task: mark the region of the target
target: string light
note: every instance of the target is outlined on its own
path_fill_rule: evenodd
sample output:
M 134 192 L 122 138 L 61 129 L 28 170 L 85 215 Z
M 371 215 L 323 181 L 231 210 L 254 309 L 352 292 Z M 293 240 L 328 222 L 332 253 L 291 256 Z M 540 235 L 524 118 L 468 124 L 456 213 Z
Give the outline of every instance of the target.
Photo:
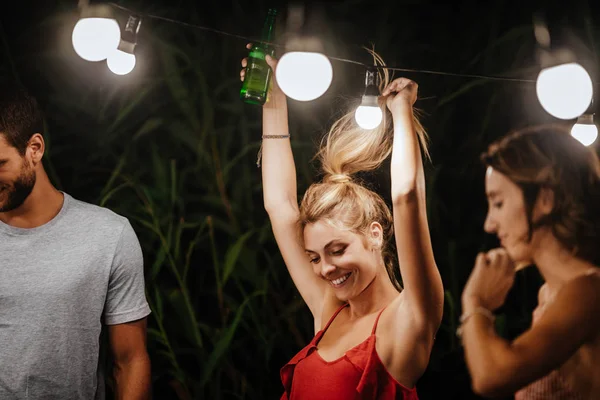
M 373 66 L 362 62 L 328 55 L 324 55 L 330 60 L 353 64 L 367 68 L 373 67 L 379 69 L 385 69 L 391 71 L 428 74 L 466 78 L 519 83 L 535 83 L 536 80 L 484 74 L 469 74 L 448 72 L 431 70 L 404 68 L 392 66 Z M 259 41 L 259 39 L 220 30 L 196 24 L 189 23 L 178 20 L 156 15 L 146 13 L 142 15 L 144 19 L 150 19 L 157 20 L 204 31 L 211 32 L 222 36 L 226 36 L 242 40 L 246 43 Z M 114 3 L 106 3 L 117 8 L 135 14 L 135 12 L 130 9 Z M 269 42 L 268 45 L 281 49 L 285 48 L 283 44 Z
M 566 120 L 575 118 L 581 115 L 589 106 L 591 102 L 593 94 L 593 83 L 588 73 L 582 66 L 577 63 L 568 63 L 543 69 L 539 74 L 536 86 L 536 91 L 540 102 L 543 108 L 550 114 L 557 118 Z
M 113 15 L 112 8 L 106 4 L 90 5 L 85 2 L 80 2 L 80 18 L 74 28 L 72 36 L 72 44 L 75 51 L 80 57 L 86 60 L 94 62 L 101 61 L 105 59 L 118 47 L 120 38 L 120 29 L 118 24 Z
M 136 62 L 136 58 L 134 53 L 137 42 L 137 37 L 141 24 L 141 17 L 134 15 L 129 15 L 124 31 L 122 33 L 120 42 L 117 49 L 116 49 L 107 57 L 107 65 L 112 72 L 118 75 L 125 75 L 129 73 L 134 69 Z
M 361 103 L 355 112 L 355 120 L 360 127 L 368 130 L 377 128 L 380 124 L 384 115 L 378 103 L 378 100 L 380 93 L 377 83 L 377 74 L 375 68 L 370 68 L 366 70 L 365 87 L 365 91 L 362 97 Z
M 310 101 L 319 97 L 325 93 L 331 84 L 333 76 L 333 68 L 328 58 L 323 54 L 316 52 L 294 52 L 286 52 L 280 59 L 276 68 L 275 75 L 278 84 L 283 92 L 290 98 L 300 101 Z
M 567 49 L 550 50 L 549 48 L 540 48 L 538 54 L 542 68 L 538 76 L 536 84 L 536 92 L 541 105 L 550 114 L 559 119 L 567 120 L 579 117 L 587 110 L 591 103 L 593 95 L 593 83 L 589 74 L 577 61 L 573 53 Z
M 134 68 L 136 63 L 136 59 L 134 53 L 129 53 L 119 49 L 115 49 L 107 58 L 107 65 L 110 70 L 114 73 L 118 75 L 125 75 L 131 72 Z
M 279 85 L 288 97 L 301 101 L 313 100 L 326 92 L 333 78 L 333 71 L 330 60 L 360 65 L 369 70 L 374 68 L 395 71 L 519 83 L 535 83 L 539 101 L 546 111 L 557 118 L 570 119 L 580 116 L 590 104 L 593 93 L 593 83 L 587 71 L 580 65 L 574 62 L 545 63 L 536 80 L 493 75 L 469 74 L 388 66 L 372 66 L 357 61 L 325 55 L 320 51 L 286 51 L 280 59 L 275 76 Z M 104 6 L 88 6 L 86 0 L 80 0 L 82 15 L 73 32 L 73 47 L 82 58 L 99 62 L 110 55 L 109 68 L 121 71 L 133 69 L 135 62 L 133 52 L 123 51 L 119 26 Z M 159 20 L 235 38 L 242 39 L 247 42 L 254 42 L 256 39 L 211 28 L 151 14 L 144 14 L 144 18 Z M 364 96 L 355 116 L 357 123 L 367 126 L 373 126 L 378 118 L 371 99 Z M 115 67 L 118 56 L 122 66 L 126 58 L 130 66 L 120 69 Z M 130 9 L 114 3 L 107 3 L 113 7 L 133 13 Z M 276 43 L 266 43 L 277 48 L 285 47 Z M 116 48 L 127 54 L 117 53 Z
M 321 40 L 315 35 L 307 34 L 305 23 L 305 13 L 304 6 L 297 4 L 291 4 L 288 8 L 286 28 L 283 38 L 285 48 L 275 71 L 275 78 L 280 88 L 288 97 L 300 101 L 311 101 L 323 95 L 330 87 L 333 77 L 333 70 L 330 60 L 323 54 L 324 48 Z
M 587 147 L 594 143 L 597 138 L 598 134 L 598 129 L 594 122 L 593 118 L 593 114 L 589 113 L 589 114 L 586 113 L 581 115 L 573 126 L 571 131 L 571 135 Z

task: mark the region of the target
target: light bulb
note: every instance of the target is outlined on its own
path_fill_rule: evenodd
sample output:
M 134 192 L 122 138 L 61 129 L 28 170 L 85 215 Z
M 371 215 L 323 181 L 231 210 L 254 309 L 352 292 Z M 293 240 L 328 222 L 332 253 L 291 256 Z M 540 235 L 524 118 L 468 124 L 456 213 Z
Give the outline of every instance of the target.
M 593 83 L 587 71 L 580 65 L 576 63 L 567 63 L 543 69 L 538 76 L 536 86 L 536 90 L 538 98 L 543 108 L 550 114 L 559 119 L 572 119 L 577 117 L 584 113 L 588 108 L 592 100 L 593 94 Z
M 374 129 L 379 126 L 383 118 L 383 114 L 380 108 L 381 107 L 365 106 L 360 105 L 356 110 L 355 115 L 355 119 L 357 123 L 361 128 L 369 130 Z
M 571 135 L 576 139 L 586 146 L 591 145 L 597 139 L 598 133 L 598 128 L 594 125 L 589 125 L 575 124 L 571 131 Z
M 572 136 L 586 146 L 591 145 L 596 140 L 598 135 L 598 131 L 597 127 L 593 122 L 593 116 L 589 114 L 585 114 L 578 118 L 577 123 L 573 125 L 571 132 Z
M 121 36 L 120 29 L 117 21 L 111 18 L 103 18 L 91 17 L 80 19 L 75 25 L 72 36 L 72 42 L 75 52 L 82 58 L 89 61 L 100 61 L 105 59 L 118 47 Z
M 383 113 L 378 103 L 380 92 L 377 84 L 378 80 L 378 76 L 375 68 L 370 68 L 366 70 L 365 83 L 365 89 L 360 106 L 355 110 L 355 119 L 357 123 L 361 128 L 369 130 L 377 128 L 380 124 L 383 118 Z
M 361 105 L 356 109 L 355 114 L 355 119 L 357 123 L 361 128 L 369 130 L 374 129 L 379 126 L 383 118 L 383 113 L 377 102 L 377 96 L 369 95 L 363 95 Z
M 107 61 L 108 68 L 114 73 L 118 75 L 125 75 L 129 73 L 134 69 L 136 62 L 136 58 L 134 54 L 131 54 L 118 49 L 116 49 L 108 56 Z
M 295 100 L 302 101 L 308 101 L 316 99 L 325 93 L 332 82 L 333 72 L 331 64 L 328 58 L 322 54 L 311 52 L 288 52 L 283 55 L 278 63 L 275 74 L 277 82 L 282 91 L 289 97 Z

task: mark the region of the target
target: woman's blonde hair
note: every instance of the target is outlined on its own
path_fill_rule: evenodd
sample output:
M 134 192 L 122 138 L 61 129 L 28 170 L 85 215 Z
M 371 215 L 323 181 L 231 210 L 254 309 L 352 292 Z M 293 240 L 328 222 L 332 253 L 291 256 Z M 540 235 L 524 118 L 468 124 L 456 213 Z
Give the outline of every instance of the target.
M 396 288 L 402 290 L 396 275 L 395 258 L 390 246 L 393 235 L 393 219 L 389 208 L 380 195 L 372 191 L 353 179 L 355 173 L 376 170 L 391 153 L 393 132 L 391 125 L 391 116 L 386 106 L 384 98 L 379 98 L 379 105 L 383 113 L 383 120 L 379 127 L 371 130 L 360 128 L 354 120 L 354 108 L 336 121 L 322 141 L 318 154 L 324 176 L 322 182 L 312 184 L 305 193 L 300 205 L 299 227 L 302 233 L 306 225 L 325 220 L 339 228 L 366 235 L 372 222 L 378 222 L 383 227 L 383 239 L 382 254 L 389 277 Z M 415 115 L 414 124 L 423 153 L 428 157 L 426 132 Z M 380 92 L 390 83 L 389 72 L 383 68 L 378 68 Z M 381 66 L 385 65 L 381 57 L 372 50 L 368 50 L 373 56 L 376 65 Z

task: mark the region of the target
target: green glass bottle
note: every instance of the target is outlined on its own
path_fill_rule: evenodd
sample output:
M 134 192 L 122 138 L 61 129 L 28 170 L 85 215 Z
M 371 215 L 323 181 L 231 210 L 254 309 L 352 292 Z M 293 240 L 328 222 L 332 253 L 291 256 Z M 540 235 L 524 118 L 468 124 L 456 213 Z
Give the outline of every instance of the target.
M 250 50 L 245 74 L 245 78 L 240 91 L 240 98 L 247 103 L 257 105 L 264 105 L 267 99 L 272 72 L 265 59 L 266 55 L 274 56 L 274 47 L 268 43 L 272 42 L 277 11 L 276 9 L 269 9 L 263 28 L 260 43 L 253 43 L 253 47 Z

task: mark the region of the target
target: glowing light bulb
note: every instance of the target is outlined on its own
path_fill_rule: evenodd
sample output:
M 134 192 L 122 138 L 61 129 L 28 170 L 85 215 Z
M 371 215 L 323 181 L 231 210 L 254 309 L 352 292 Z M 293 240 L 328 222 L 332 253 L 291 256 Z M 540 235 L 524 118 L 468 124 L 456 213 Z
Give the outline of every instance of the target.
M 588 146 L 595 142 L 598 136 L 598 130 L 597 126 L 593 123 L 593 116 L 590 114 L 584 114 L 578 118 L 577 123 L 573 125 L 571 132 L 572 136 L 583 144 L 583 145 Z
M 357 123 L 361 128 L 369 130 L 374 129 L 379 126 L 383 118 L 383 113 L 377 102 L 377 96 L 368 95 L 364 95 L 362 99 L 361 105 L 356 109 L 355 114 L 355 119 Z
M 550 114 L 560 119 L 573 119 L 583 114 L 588 108 L 592 100 L 593 94 L 593 83 L 587 71 L 580 65 L 576 63 L 567 63 L 543 69 L 538 76 L 536 86 L 536 90 L 538 98 L 543 108 Z
M 355 110 L 355 120 L 360 127 L 368 130 L 377 128 L 380 124 L 383 118 L 383 113 L 378 103 L 378 98 L 380 94 L 377 84 L 377 74 L 375 68 L 370 68 L 366 70 L 365 85 L 365 91 L 362 97 L 361 105 Z
M 117 21 L 111 18 L 104 18 L 90 17 L 80 19 L 75 25 L 72 36 L 72 42 L 75 52 L 82 58 L 89 61 L 100 61 L 105 59 L 118 47 L 121 36 L 120 29 Z
M 374 129 L 379 126 L 383 118 L 383 114 L 381 108 L 378 106 L 366 106 L 360 105 L 357 109 L 355 113 L 355 119 L 357 123 L 361 128 L 366 129 Z
M 125 75 L 129 73 L 134 69 L 136 62 L 136 58 L 134 54 L 131 54 L 118 49 L 116 49 L 108 56 L 107 61 L 108 68 L 114 73 L 118 75 Z
M 300 101 L 308 101 L 316 99 L 325 93 L 331 84 L 333 75 L 333 70 L 330 62 L 328 58 L 322 54 L 311 52 L 298 52 L 286 52 L 281 58 L 278 63 L 275 74 L 277 82 L 282 91 L 290 98 Z

